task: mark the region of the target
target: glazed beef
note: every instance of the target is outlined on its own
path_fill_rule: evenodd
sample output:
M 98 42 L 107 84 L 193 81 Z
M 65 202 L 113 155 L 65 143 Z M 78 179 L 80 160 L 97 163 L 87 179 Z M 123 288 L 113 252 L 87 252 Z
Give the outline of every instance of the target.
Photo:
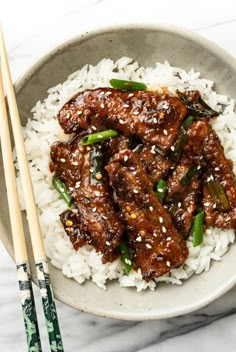
M 51 148 L 51 157 L 56 176 L 65 184 L 75 202 L 75 208 L 79 211 L 74 213 L 73 210 L 66 213 L 62 214 L 61 219 L 67 233 L 70 237 L 75 249 L 82 245 L 84 242 L 93 244 L 97 250 L 103 253 L 103 262 L 113 261 L 117 255 L 117 247 L 124 230 L 124 226 L 119 219 L 114 207 L 112 200 L 106 173 L 102 174 L 99 170 L 98 175 L 98 181 L 92 169 L 92 159 L 95 152 L 96 157 L 103 145 L 89 146 L 84 146 L 80 144 L 80 138 L 76 138 L 67 143 L 59 142 L 54 144 Z
M 160 94 L 156 92 L 146 91 L 131 91 L 133 92 L 122 91 L 110 88 L 98 88 L 93 90 L 89 90 L 79 93 L 63 106 L 58 115 L 59 122 L 65 133 L 77 132 L 90 127 L 95 130 L 100 130 L 106 128 L 110 128 L 119 131 L 126 136 L 136 136 L 146 143 L 157 146 L 163 152 L 167 152 L 175 140 L 182 121 L 186 114 L 186 108 L 178 98 L 165 94 Z
M 122 217 L 126 224 L 128 243 L 135 253 L 133 255 L 136 266 L 141 268 L 143 277 L 147 281 L 167 273 L 173 268 L 182 264 L 187 257 L 188 251 L 185 242 L 174 227 L 170 216 L 160 203 L 154 191 L 151 183 L 137 155 L 133 152 L 129 150 L 125 150 L 115 155 L 106 168 L 108 172 L 111 185 L 115 193 Z
M 223 228 L 232 228 L 236 229 L 236 186 L 235 177 L 233 171 L 233 165 L 231 161 L 225 157 L 223 148 L 218 137 L 213 129 L 211 127 L 204 142 L 203 155 L 207 164 L 207 170 L 204 177 L 204 189 L 203 204 L 205 211 L 205 221 L 207 225 Z M 213 182 L 212 181 L 218 184 L 218 186 L 222 188 L 229 202 L 229 210 L 222 210 L 220 203 L 209 193 L 208 184 Z
M 185 154 L 181 159 L 179 163 L 176 167 L 172 175 L 168 178 L 167 187 L 168 192 L 165 203 L 173 218 L 175 224 L 180 234 L 185 238 L 188 236 L 193 223 L 195 212 L 196 214 L 198 200 L 200 191 L 200 186 L 199 171 L 197 170 L 198 166 L 194 165 Z M 190 177 L 191 170 L 193 170 L 194 175 Z

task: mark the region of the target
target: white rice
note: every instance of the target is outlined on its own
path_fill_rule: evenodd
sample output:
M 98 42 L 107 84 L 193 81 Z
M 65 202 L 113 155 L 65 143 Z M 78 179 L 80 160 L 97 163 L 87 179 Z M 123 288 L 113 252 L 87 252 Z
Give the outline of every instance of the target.
M 234 162 L 234 173 L 236 173 L 236 116 L 234 112 L 234 101 L 227 98 L 227 96 L 218 94 L 213 90 L 214 82 L 200 77 L 200 73 L 192 69 L 187 72 L 181 68 L 173 67 L 167 62 L 163 64 L 158 63 L 153 67 L 142 67 L 132 59 L 127 57 L 123 57 L 115 62 L 109 59 L 104 59 L 95 66 L 86 65 L 81 69 L 71 74 L 66 81 L 48 90 L 48 97 L 42 102 L 38 101 L 36 105 L 32 110 L 33 116 L 30 116 L 24 131 L 25 144 L 30 167 L 45 245 L 47 255 L 53 265 L 61 270 L 65 276 L 74 279 L 80 284 L 87 280 L 91 280 L 102 289 L 106 289 L 106 284 L 108 280 L 118 279 L 122 287 L 136 287 L 138 292 L 147 288 L 154 290 L 158 282 L 163 282 L 181 285 L 183 281 L 189 278 L 194 274 L 198 274 L 209 270 L 212 261 L 220 261 L 223 255 L 228 251 L 230 244 L 235 241 L 235 234 L 233 230 L 223 230 L 215 228 L 208 228 L 201 246 L 193 247 L 191 236 L 187 241 L 189 256 L 184 264 L 179 268 L 171 270 L 170 274 L 161 277 L 148 283 L 142 279 L 141 271 L 132 271 L 128 276 L 124 272 L 119 258 L 112 263 L 102 264 L 100 254 L 91 246 L 87 245 L 75 251 L 59 220 L 59 214 L 66 210 L 67 206 L 52 186 L 52 175 L 49 170 L 49 157 L 50 147 L 53 142 L 59 140 L 67 140 L 71 137 L 64 134 L 57 121 L 56 116 L 58 111 L 68 99 L 76 93 L 89 88 L 102 87 L 108 87 L 110 78 L 118 78 L 145 82 L 150 89 L 161 89 L 161 87 L 168 87 L 169 91 L 174 93 L 176 89 L 182 90 L 189 89 L 196 89 L 200 91 L 205 101 L 214 109 L 220 112 L 220 116 L 215 119 L 212 124 L 225 148 L 225 155 Z M 20 180 L 18 176 L 22 209 L 24 209 Z

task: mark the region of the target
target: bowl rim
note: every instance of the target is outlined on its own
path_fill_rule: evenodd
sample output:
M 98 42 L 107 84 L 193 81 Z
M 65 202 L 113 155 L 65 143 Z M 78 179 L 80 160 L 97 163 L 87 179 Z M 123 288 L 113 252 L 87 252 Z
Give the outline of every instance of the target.
M 187 29 L 169 24 L 158 24 L 149 22 L 147 23 L 137 23 L 133 24 L 127 23 L 94 27 L 90 30 L 66 38 L 48 50 L 41 54 L 39 58 L 29 65 L 14 83 L 15 92 L 17 94 L 26 81 L 31 77 L 31 75 L 47 62 L 50 57 L 63 50 L 68 46 L 73 45 L 82 40 L 86 40 L 92 37 L 115 31 L 121 31 L 141 29 L 170 33 L 186 39 L 200 44 L 200 46 L 215 54 L 223 60 L 227 62 L 228 65 L 235 68 L 236 66 L 236 59 L 223 49 L 221 47 L 198 34 Z M 207 305 L 221 296 L 232 288 L 236 283 L 236 272 L 224 285 L 213 291 L 199 301 L 185 307 L 180 307 L 176 306 L 176 308 L 161 314 L 156 313 L 152 315 L 151 312 L 142 314 L 138 314 L 127 312 L 102 311 L 99 309 L 95 310 L 88 307 L 82 308 L 67 302 L 63 297 L 57 298 L 57 290 L 55 290 L 55 297 L 65 304 L 74 308 L 79 309 L 88 313 L 104 317 L 128 320 L 149 320 L 169 318 L 186 314 L 197 310 Z M 8 242 L 3 240 L 4 245 L 11 257 L 13 256 Z M 37 280 L 33 276 L 33 281 L 37 284 Z

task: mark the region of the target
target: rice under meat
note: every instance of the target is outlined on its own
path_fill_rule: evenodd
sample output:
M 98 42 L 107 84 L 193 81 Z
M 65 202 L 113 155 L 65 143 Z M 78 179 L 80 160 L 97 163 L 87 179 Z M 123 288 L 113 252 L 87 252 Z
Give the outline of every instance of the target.
M 39 210 L 39 214 L 47 255 L 53 265 L 62 271 L 65 276 L 73 278 L 80 284 L 86 280 L 90 279 L 101 288 L 106 289 L 106 284 L 108 280 L 118 279 L 122 287 L 136 287 L 138 292 L 147 288 L 154 290 L 158 282 L 165 282 L 179 285 L 194 274 L 199 274 L 210 269 L 211 261 L 219 261 L 228 250 L 231 243 L 235 241 L 234 229 L 224 230 L 217 228 L 208 228 L 204 234 L 203 241 L 200 246 L 193 247 L 191 235 L 187 240 L 189 255 L 186 261 L 181 267 L 173 269 L 168 274 L 147 282 L 143 280 L 140 268 L 136 271 L 132 270 L 129 275 L 124 273 L 123 266 L 119 258 L 112 262 L 102 263 L 102 257 L 91 245 L 86 245 L 75 251 L 60 221 L 59 215 L 68 208 L 52 185 L 52 175 L 49 170 L 50 152 L 50 147 L 55 140 L 68 141 L 72 136 L 65 135 L 58 123 L 56 116 L 60 108 L 75 94 L 82 91 L 99 87 L 109 87 L 109 80 L 114 78 L 145 82 L 150 90 L 160 90 L 166 86 L 171 94 L 179 90 L 199 90 L 204 100 L 215 110 L 221 112 L 219 116 L 210 122 L 219 137 L 224 148 L 225 156 L 233 161 L 233 169 L 236 174 L 236 116 L 234 112 L 234 102 L 223 95 L 218 94 L 213 90 L 214 82 L 201 78 L 199 73 L 191 69 L 188 73 L 180 68 L 170 66 L 169 62 L 158 63 L 153 67 L 143 67 L 129 57 L 123 57 L 115 62 L 109 59 L 103 59 L 96 66 L 86 65 L 81 69 L 71 74 L 65 82 L 49 89 L 47 98 L 42 102 L 37 102 L 36 106 L 32 109 L 33 117 L 30 117 L 24 130 L 25 144 L 34 187 L 36 202 Z M 18 178 L 19 189 L 21 189 L 19 176 Z

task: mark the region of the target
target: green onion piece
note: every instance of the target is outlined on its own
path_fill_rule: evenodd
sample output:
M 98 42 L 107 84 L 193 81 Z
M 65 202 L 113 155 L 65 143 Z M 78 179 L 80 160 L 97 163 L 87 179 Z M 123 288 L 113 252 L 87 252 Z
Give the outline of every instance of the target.
M 131 271 L 133 267 L 133 263 L 131 257 L 128 245 L 127 244 L 124 240 L 121 240 L 119 247 L 120 249 L 121 255 L 121 259 L 125 270 L 127 274 Z
M 103 179 L 104 168 L 103 167 L 103 154 L 101 149 L 101 145 L 97 144 L 96 146 L 93 146 L 90 152 L 90 180 L 91 184 L 95 184 L 102 181 Z
M 160 179 L 157 184 L 156 188 L 156 192 L 159 200 L 162 204 L 165 197 L 167 189 L 166 181 L 162 179 Z
M 176 141 L 174 145 L 174 149 L 170 151 L 169 155 L 171 160 L 172 161 L 176 163 L 177 162 L 178 162 L 186 145 L 188 141 L 188 136 L 186 132 L 183 128 L 181 128 L 178 134 Z
M 198 213 L 195 217 L 193 227 L 193 246 L 195 247 L 201 244 L 203 240 L 204 224 L 204 210 L 202 209 L 200 209 Z
M 146 84 L 142 83 L 143 82 L 138 82 L 125 80 L 115 79 L 111 79 L 110 81 L 110 85 L 114 88 L 124 90 L 128 90 L 128 91 L 132 90 L 134 91 L 143 90 L 147 90 L 147 88 Z
M 190 182 L 193 176 L 196 174 L 197 170 L 197 166 L 193 165 L 195 166 L 190 167 L 190 168 L 180 180 L 180 183 L 185 186 L 187 186 Z
M 82 138 L 80 143 L 83 145 L 88 145 L 104 141 L 110 138 L 115 137 L 118 135 L 118 132 L 114 130 L 105 130 L 107 131 L 103 131 L 92 134 L 85 136 Z
M 183 104 L 187 107 L 189 114 L 196 116 L 197 118 L 214 117 L 218 116 L 219 114 L 218 112 L 214 110 L 208 105 L 206 103 L 203 99 L 199 96 L 193 99 L 189 99 L 188 92 L 181 92 L 177 89 L 177 93 L 179 97 Z
M 224 190 L 220 184 L 216 181 L 214 180 L 210 180 L 212 181 L 207 182 L 207 187 L 210 194 L 219 204 L 222 211 L 229 211 L 231 208 L 229 201 L 226 194 L 225 194 Z
M 54 176 L 52 180 L 52 183 L 54 187 L 65 201 L 70 208 L 73 203 L 73 201 L 68 190 L 67 189 L 65 185 L 58 177 Z
M 195 119 L 197 117 L 195 117 L 191 115 L 187 116 L 189 117 L 186 117 L 183 123 L 183 127 L 186 131 L 187 130 Z

